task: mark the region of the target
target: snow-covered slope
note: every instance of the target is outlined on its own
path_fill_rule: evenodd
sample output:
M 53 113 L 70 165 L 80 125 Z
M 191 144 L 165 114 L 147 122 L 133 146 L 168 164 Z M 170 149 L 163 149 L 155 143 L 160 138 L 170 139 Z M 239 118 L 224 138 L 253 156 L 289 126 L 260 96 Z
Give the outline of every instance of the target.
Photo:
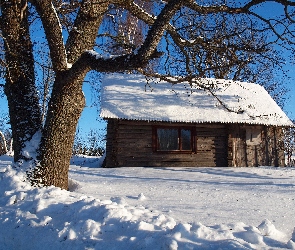
M 25 181 L 24 175 L 7 166 L 12 159 L 6 156 L 0 156 L 0 249 L 43 249 L 158 249 L 295 249 L 295 234 L 291 235 L 295 224 L 294 210 L 295 168 L 272 168 L 268 167 L 252 168 L 123 168 L 111 169 L 95 168 L 95 158 L 72 159 L 81 166 L 72 165 L 70 172 L 70 192 L 53 187 L 34 189 Z
M 101 117 L 106 118 L 114 118 L 135 120 L 158 121 L 201 123 L 207 122 L 259 124 L 281 126 L 292 126 L 292 123 L 263 87 L 257 84 L 216 79 L 199 79 L 198 83 L 191 86 L 187 83 L 177 84 L 173 85 L 158 79 L 147 79 L 141 75 L 119 74 L 110 74 L 105 77 L 102 84 L 101 105 Z M 212 93 L 208 90 L 199 87 L 200 85 L 205 86 L 211 86 Z

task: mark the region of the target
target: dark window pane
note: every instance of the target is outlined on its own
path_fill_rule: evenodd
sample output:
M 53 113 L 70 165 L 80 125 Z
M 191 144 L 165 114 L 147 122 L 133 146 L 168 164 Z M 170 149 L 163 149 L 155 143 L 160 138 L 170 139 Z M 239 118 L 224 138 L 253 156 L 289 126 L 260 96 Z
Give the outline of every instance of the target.
M 191 150 L 191 130 L 187 129 L 181 129 L 181 140 L 182 148 L 180 149 L 185 150 Z
M 178 129 L 157 129 L 158 146 L 158 150 L 164 151 L 179 150 L 178 141 Z

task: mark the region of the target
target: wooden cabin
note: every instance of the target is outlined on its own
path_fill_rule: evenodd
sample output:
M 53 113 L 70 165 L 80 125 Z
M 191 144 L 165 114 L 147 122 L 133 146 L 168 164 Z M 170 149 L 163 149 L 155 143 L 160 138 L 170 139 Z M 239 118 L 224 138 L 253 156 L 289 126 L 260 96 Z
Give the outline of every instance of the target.
M 293 126 L 292 122 L 269 95 L 265 89 L 258 84 L 212 79 L 198 79 L 193 83 L 172 84 L 155 79 L 147 79 L 142 75 L 112 74 L 105 77 L 102 84 L 101 109 L 101 115 L 107 122 L 106 167 L 151 167 L 156 166 L 167 167 L 171 166 L 180 167 L 248 167 L 265 165 L 266 166 L 284 166 L 283 128 Z

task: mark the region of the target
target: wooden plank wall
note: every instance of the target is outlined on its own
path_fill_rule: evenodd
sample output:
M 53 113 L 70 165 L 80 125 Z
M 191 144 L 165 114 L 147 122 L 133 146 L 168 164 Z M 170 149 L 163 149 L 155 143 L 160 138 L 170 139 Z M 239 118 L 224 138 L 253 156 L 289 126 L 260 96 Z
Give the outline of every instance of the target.
M 223 167 L 227 166 L 240 167 L 269 166 L 284 166 L 283 133 L 282 129 L 277 127 L 255 126 L 261 130 L 261 143 L 254 145 L 247 145 L 246 140 L 246 130 L 252 127 L 249 125 L 245 125 L 233 124 L 229 125 L 221 124 L 189 124 L 195 127 L 196 131 L 195 144 L 196 152 L 187 154 L 175 153 L 165 153 L 153 152 L 152 137 L 152 125 L 163 125 L 163 123 L 155 122 L 147 122 L 109 119 L 107 128 L 106 161 L 106 167 L 112 167 L 129 166 L 133 167 L 140 166 L 158 166 L 167 167 L 171 166 L 188 167 Z M 185 123 L 178 123 L 179 126 L 189 126 Z M 164 123 L 167 126 L 171 123 Z
M 285 166 L 284 142 L 283 140 L 284 136 L 283 129 L 279 127 L 265 127 L 264 129 L 264 133 L 266 137 L 265 144 L 266 142 L 266 148 L 267 156 L 265 160 L 266 166 L 277 166 L 282 167 L 280 166 Z
M 284 166 L 283 132 L 282 128 L 269 126 L 245 125 L 233 124 L 229 126 L 228 149 L 228 166 L 239 167 L 246 167 L 269 166 Z M 252 128 L 259 129 L 261 132 L 261 142 L 256 145 L 247 145 L 246 140 L 246 130 Z
M 196 152 L 190 154 L 170 153 L 165 153 L 153 152 L 152 143 L 152 125 L 163 125 L 163 123 L 120 120 L 109 119 L 107 128 L 106 167 L 131 166 L 161 166 L 166 167 L 170 166 L 189 167 L 200 167 L 204 166 L 208 167 L 223 166 L 228 166 L 227 153 L 227 136 L 228 134 L 226 125 L 193 125 L 196 129 L 196 137 L 195 141 L 196 145 Z M 182 124 L 176 124 L 182 126 L 188 126 L 188 124 L 184 123 Z
M 228 144 L 228 133 L 226 125 L 202 124 L 198 124 L 196 127 L 196 134 L 197 140 L 196 138 L 197 158 L 197 166 L 208 166 L 224 167 L 228 166 L 227 154 Z
M 228 147 L 228 166 L 235 167 L 246 167 L 247 165 L 246 143 L 246 132 L 245 128 L 237 124 L 232 124 L 230 125 L 229 126 Z

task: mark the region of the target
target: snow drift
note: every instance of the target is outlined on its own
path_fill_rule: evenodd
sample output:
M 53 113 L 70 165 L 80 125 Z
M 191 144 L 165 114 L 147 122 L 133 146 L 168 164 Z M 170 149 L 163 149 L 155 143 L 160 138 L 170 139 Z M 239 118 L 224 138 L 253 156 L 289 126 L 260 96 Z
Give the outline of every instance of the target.
M 131 169 L 118 169 L 118 175 L 112 174 L 117 170 L 100 169 L 87 167 L 87 157 L 83 162 L 84 166 L 72 166 L 70 187 L 72 191 L 66 191 L 55 187 L 39 188 L 32 188 L 25 180 L 25 175 L 9 166 L 10 158 L 6 156 L 1 156 L 0 164 L 0 249 L 295 249 L 295 233 L 279 231 L 270 219 L 265 219 L 258 225 L 248 225 L 242 222 L 217 224 L 209 226 L 196 221 L 192 222 L 179 221 L 171 217 L 168 211 L 164 213 L 151 207 L 151 200 L 147 191 L 141 192 L 145 185 L 150 185 L 150 189 L 156 182 L 152 180 L 136 190 L 122 182 L 129 177 Z M 294 186 L 290 185 L 295 179 L 294 169 L 281 169 L 259 168 L 261 174 L 272 173 L 273 180 L 277 179 L 283 181 L 285 186 L 294 190 Z M 113 190 L 113 197 L 104 197 L 104 185 L 100 179 L 104 174 L 109 176 L 105 180 L 114 181 L 121 176 L 121 189 L 119 193 Z M 247 177 L 246 169 L 234 169 L 232 178 L 228 178 L 231 182 L 234 177 Z M 174 172 L 180 169 L 166 169 L 173 181 Z M 81 194 L 83 188 L 88 189 L 94 196 Z M 86 174 L 92 175 L 93 180 L 97 178 L 95 188 Z M 293 211 L 286 211 L 287 221 L 293 216 Z M 189 203 L 190 198 L 183 192 L 183 199 Z M 210 174 L 209 169 L 202 169 L 203 175 Z M 230 221 L 230 214 L 225 211 L 223 215 Z M 262 185 L 265 179 L 261 178 L 261 183 L 256 183 L 257 186 Z M 153 177 L 159 176 L 156 169 Z M 93 158 L 90 158 L 90 165 L 93 165 Z M 134 197 L 131 191 L 139 193 Z M 130 205 L 128 201 L 132 199 L 134 204 Z M 294 206 L 294 198 L 289 204 Z M 168 178 L 165 185 L 171 184 Z M 216 202 L 211 200 L 212 206 Z M 149 168 L 149 173 L 154 172 Z M 159 207 L 159 202 L 154 204 Z M 125 178 L 121 175 L 125 172 Z M 137 174 L 139 169 L 134 170 Z M 142 178 L 139 173 L 138 179 Z M 166 206 L 164 200 L 162 205 Z M 232 195 L 229 190 L 228 195 Z M 286 194 L 285 198 L 290 197 Z M 146 171 L 141 168 L 142 172 Z

